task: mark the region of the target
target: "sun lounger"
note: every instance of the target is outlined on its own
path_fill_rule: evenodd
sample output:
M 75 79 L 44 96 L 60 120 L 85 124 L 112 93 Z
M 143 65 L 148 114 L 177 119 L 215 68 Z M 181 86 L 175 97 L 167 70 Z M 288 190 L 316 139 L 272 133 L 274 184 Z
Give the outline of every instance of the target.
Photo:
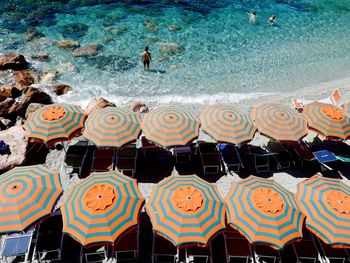
M 259 262 L 272 263 L 282 262 L 281 261 L 280 251 L 278 251 L 268 246 L 264 245 L 252 245 L 252 249 L 255 257 L 259 259 L 258 263 Z
M 99 248 L 94 247 L 89 249 L 86 249 L 84 253 L 86 263 L 99 263 L 106 262 L 107 259 L 106 250 L 105 246 L 103 246 Z
M 238 231 L 230 230 L 225 232 L 224 231 L 224 236 L 226 251 L 226 262 L 233 263 L 247 263 L 251 262 L 252 254 L 249 242 L 246 238 L 241 235 Z
M 271 156 L 275 161 L 277 166 L 277 170 L 280 170 L 288 168 L 294 163 L 292 156 L 284 146 L 283 148 L 283 145 L 275 141 L 271 140 L 266 144 L 266 148 L 269 152 L 274 153 L 276 154 Z
M 328 259 L 329 263 L 341 263 L 350 262 L 350 257 L 347 250 L 343 248 L 334 248 L 331 246 L 327 244 L 326 244 L 321 240 L 318 237 L 314 236 L 315 241 L 318 242 L 320 249 L 321 247 L 321 252 L 324 257 Z
M 211 254 L 210 243 L 208 247 L 204 247 L 192 246 L 185 247 L 185 251 L 186 263 L 207 263 L 212 262 L 211 258 Z
M 322 99 L 316 101 L 318 102 L 325 103 L 335 105 L 333 106 L 337 106 L 340 104 L 341 100 L 341 95 L 338 89 L 332 92 L 332 93 L 329 97 Z M 292 99 L 292 103 L 294 107 L 294 108 L 298 110 L 301 106 L 302 109 L 303 105 L 305 105 L 314 102 L 314 100 L 302 99 Z
M 295 253 L 297 260 L 298 263 L 316 263 L 320 257 L 317 247 L 314 241 L 311 233 L 304 226 L 303 232 L 303 236 L 302 240 L 298 242 L 294 242 L 291 244 Z
M 313 152 L 313 154 L 318 162 L 327 169 L 332 170 L 327 164 L 338 160 L 336 156 L 331 152 L 327 150 L 321 150 L 319 151 Z
M 15 257 L 15 262 L 27 262 L 28 262 L 30 251 L 31 246 L 35 230 L 33 228 L 31 231 L 30 229 L 27 233 L 21 234 L 13 234 L 6 236 L 5 237 L 3 247 L 1 253 L 1 259 L 2 257 L 6 263 L 10 257 L 13 260 L 9 261 L 12 262 Z M 21 261 L 18 261 L 18 259 L 21 259 Z
M 87 151 L 88 141 L 83 140 L 69 146 L 66 153 L 64 163 L 65 161 L 65 169 L 71 169 L 71 174 L 74 173 L 78 173 L 76 174 L 80 175 L 82 168 L 83 162 Z
M 125 235 L 119 240 L 115 246 L 115 254 L 117 262 L 128 262 L 133 261 L 133 262 L 138 260 L 138 242 L 139 244 L 138 237 L 138 231 L 134 231 Z
M 291 99 L 293 107 L 299 112 L 301 113 L 303 110 L 303 105 L 300 100 L 293 98 Z
M 265 150 L 260 147 L 248 145 L 245 149 L 243 153 L 251 157 L 252 158 L 254 167 L 257 173 L 269 172 L 270 170 L 269 166 L 270 162 L 270 157 L 276 154 L 272 153 Z
M 315 156 L 313 155 L 312 151 L 308 145 L 303 141 L 298 141 L 300 142 L 290 142 L 282 144 L 288 149 L 289 149 L 289 152 L 293 154 L 294 153 L 294 159 L 298 160 L 302 167 L 306 163 L 310 163 L 310 164 L 316 160 Z
M 113 148 L 96 148 L 94 155 L 92 169 L 92 171 L 97 172 L 104 172 L 114 170 L 114 166 L 115 154 L 116 150 Z
M 152 251 L 152 263 L 174 263 L 178 262 L 178 260 L 179 250 L 169 241 L 162 237 L 155 235 L 153 236 Z
M 131 144 L 126 146 L 125 146 L 118 151 L 116 155 L 116 163 L 115 168 L 119 170 L 123 173 L 132 176 L 130 177 L 134 177 L 136 171 L 138 152 L 136 146 L 136 144 Z
M 198 143 L 198 149 L 203 169 L 203 173 L 206 174 L 219 174 L 219 173 L 221 169 L 221 161 L 220 157 L 216 144 L 212 143 L 209 143 L 202 142 Z
M 175 157 L 175 163 L 178 164 L 190 163 L 191 161 L 191 157 L 192 153 L 191 148 L 190 146 L 178 146 L 173 148 L 173 153 Z
M 145 136 L 143 136 L 141 137 L 142 151 L 144 156 L 156 156 L 158 155 L 159 147 L 153 143 L 147 140 Z
M 244 167 L 239 153 L 237 149 L 234 145 L 224 144 L 226 143 L 222 143 L 217 145 L 222 158 L 227 167 L 227 168 L 229 171 L 233 171 L 238 173 L 241 170 L 239 169 Z

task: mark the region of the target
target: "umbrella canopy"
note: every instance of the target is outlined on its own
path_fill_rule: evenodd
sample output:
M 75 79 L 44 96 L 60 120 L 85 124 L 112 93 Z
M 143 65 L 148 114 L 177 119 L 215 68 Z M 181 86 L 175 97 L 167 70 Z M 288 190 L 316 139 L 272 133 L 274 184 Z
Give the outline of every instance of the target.
M 215 140 L 219 142 L 223 142 L 233 144 L 241 144 L 252 140 L 257 129 L 253 124 L 249 116 L 245 114 L 242 110 L 236 107 L 232 106 L 216 105 L 218 106 L 210 106 L 205 109 L 200 116 L 201 125 L 201 129 L 205 132 L 212 136 Z
M 164 147 L 171 147 L 176 146 L 185 145 L 198 137 L 200 123 L 193 115 L 191 112 L 179 108 L 173 107 L 163 107 L 165 108 L 160 108 L 146 114 L 145 115 L 141 125 L 143 133 L 144 133 L 147 139 L 151 141 Z
M 83 136 L 88 139 L 92 142 L 97 146 L 102 147 L 121 147 L 126 144 L 137 139 L 141 132 L 139 115 L 125 108 L 115 107 L 108 107 L 94 112 L 86 119 L 85 127 L 83 132 Z
M 225 205 L 215 185 L 210 184 L 194 175 L 187 176 L 171 176 L 165 179 L 156 185 L 146 206 L 147 213 L 149 214 L 153 227 L 155 233 L 164 237 L 178 247 L 194 244 L 201 245 L 206 245 L 209 240 L 217 233 L 221 230 L 225 229 Z
M 63 228 L 63 232 L 71 236 L 85 246 L 100 243 L 113 243 L 126 231 L 134 227 L 138 224 L 139 214 L 144 201 L 137 186 L 136 180 L 128 177 L 117 171 L 109 172 L 94 173 L 85 179 L 80 181 L 70 192 L 62 206 Z
M 29 166 L 16 167 L 0 176 L 0 233 L 7 233 L 23 231 L 37 221 L 51 212 L 55 203 L 62 192 L 61 184 L 60 182 L 58 173 L 52 172 L 42 165 L 35 165 Z
M 276 103 L 265 103 L 254 107 L 251 116 L 260 133 L 264 134 L 266 136 L 279 141 L 298 141 L 307 135 L 308 131 L 307 127 L 307 123 L 303 117 L 294 110 L 286 106 Z
M 350 118 L 342 112 L 342 110 L 330 104 L 322 103 L 318 102 L 315 102 L 305 105 L 302 113 L 304 117 L 308 122 L 310 128 L 320 134 L 326 137 L 332 137 L 339 138 L 345 140 L 350 137 Z
M 260 178 L 251 176 L 243 180 L 233 183 L 229 192 L 225 199 L 227 207 L 227 220 L 230 226 L 238 230 L 248 239 L 250 243 L 263 243 L 277 249 L 281 249 L 288 243 L 302 238 L 302 229 L 304 216 L 299 209 L 295 196 L 278 184 L 273 180 Z
M 306 216 L 306 226 L 314 233 L 326 243 L 338 247 L 350 247 L 350 187 L 346 185 L 338 179 L 334 179 L 317 176 L 313 176 L 312 178 L 305 180 L 298 184 L 297 189 L 297 196 L 300 207 Z
M 52 141 L 67 140 L 74 136 L 79 130 L 83 127 L 86 116 L 82 111 L 79 106 L 70 105 L 66 104 L 51 104 L 53 105 L 48 105 L 41 108 L 32 113 L 23 125 L 23 126 L 27 133 L 30 138 L 35 139 L 41 140 L 47 143 Z

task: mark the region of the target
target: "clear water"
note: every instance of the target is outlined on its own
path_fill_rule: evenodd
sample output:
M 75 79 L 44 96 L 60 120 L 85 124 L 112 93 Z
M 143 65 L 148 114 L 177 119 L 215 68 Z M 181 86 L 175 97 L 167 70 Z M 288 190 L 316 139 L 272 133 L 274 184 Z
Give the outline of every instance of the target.
M 74 90 L 62 100 L 80 102 L 95 96 L 102 96 L 125 102 L 136 99 L 141 99 L 155 103 L 221 101 L 238 101 L 244 98 L 258 96 L 265 93 L 286 92 L 317 83 L 343 77 L 349 74 L 350 58 L 350 0 L 243 0 L 211 1 L 207 0 L 185 1 L 176 0 L 148 1 L 105 1 L 103 5 L 94 0 L 39 1 L 11 1 L 7 1 L 1 16 L 0 52 L 15 51 L 26 53 L 49 53 L 52 59 L 49 63 L 33 61 L 33 66 L 39 70 L 55 68 L 60 71 L 60 81 L 72 85 Z M 53 42 L 63 39 L 75 39 L 83 45 L 99 43 L 102 47 L 101 51 L 95 58 L 73 58 L 69 51 L 56 47 Z M 160 52 L 159 47 L 162 42 L 175 42 L 183 48 L 183 52 L 173 55 L 168 55 Z M 145 72 L 141 64 L 140 55 L 147 44 L 153 56 L 151 71 Z M 67 34 L 62 26 L 71 23 L 80 23 L 86 25 L 87 30 L 81 34 Z M 45 35 L 41 38 L 28 42 L 23 39 L 23 33 L 31 25 Z M 249 24 L 247 12 L 257 11 L 257 24 Z M 272 27 L 267 21 L 272 12 L 277 15 L 277 23 Z M 174 31 L 169 31 L 168 25 L 177 25 L 181 29 Z M 68 65 L 73 66 L 77 69 L 72 72 L 66 69 Z M 159 61 L 162 56 L 166 56 L 166 60 Z M 111 33 L 112 26 L 118 27 Z M 150 30 L 146 29 L 147 20 Z

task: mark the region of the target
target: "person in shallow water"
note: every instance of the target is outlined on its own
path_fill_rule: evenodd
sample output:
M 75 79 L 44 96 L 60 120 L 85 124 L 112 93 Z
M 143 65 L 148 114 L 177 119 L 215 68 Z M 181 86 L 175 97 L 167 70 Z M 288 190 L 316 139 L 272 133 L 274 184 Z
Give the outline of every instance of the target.
M 276 20 L 276 16 L 273 14 L 268 20 L 269 24 L 271 25 L 275 24 Z
M 151 59 L 152 59 L 151 57 L 151 53 L 149 52 L 149 48 L 150 47 L 146 46 L 144 52 L 142 54 L 141 58 L 144 66 L 144 70 L 148 70 L 150 65 Z
M 256 12 L 251 12 L 253 13 L 248 13 L 249 19 L 249 23 L 255 24 L 256 20 Z

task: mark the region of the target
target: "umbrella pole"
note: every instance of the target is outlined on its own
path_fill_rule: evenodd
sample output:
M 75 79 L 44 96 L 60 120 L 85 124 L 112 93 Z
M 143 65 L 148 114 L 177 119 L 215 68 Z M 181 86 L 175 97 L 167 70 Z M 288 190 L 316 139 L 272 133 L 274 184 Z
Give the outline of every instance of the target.
M 80 263 L 83 263 L 83 247 L 81 244 L 80 255 Z

